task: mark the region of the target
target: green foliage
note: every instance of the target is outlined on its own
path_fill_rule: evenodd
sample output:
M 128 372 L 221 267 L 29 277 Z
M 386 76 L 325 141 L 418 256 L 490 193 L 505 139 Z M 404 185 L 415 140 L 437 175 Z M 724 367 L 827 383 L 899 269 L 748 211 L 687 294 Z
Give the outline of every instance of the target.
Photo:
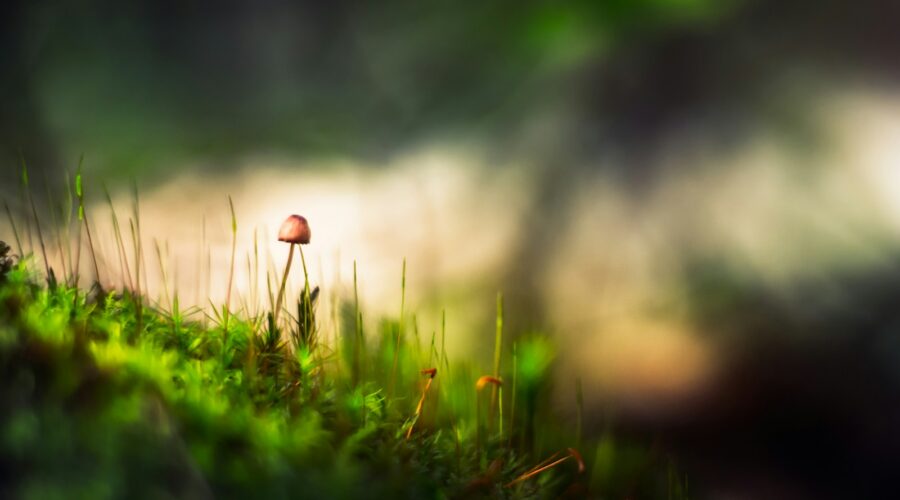
M 4 242 L 0 241 L 0 283 L 4 280 L 6 276 L 12 268 L 13 264 L 13 258 L 9 254 L 11 248 Z
M 519 375 L 524 386 L 530 389 L 537 386 L 547 379 L 555 354 L 555 348 L 550 340 L 546 337 L 534 335 L 521 340 L 518 345 L 519 367 Z
M 521 476 L 555 452 L 575 445 L 577 437 L 554 417 L 548 394 L 554 350 L 551 340 L 537 334 L 518 341 L 517 363 L 505 363 L 518 371 L 519 388 L 499 393 L 501 408 L 517 397 L 525 407 L 515 415 L 499 412 L 490 418 L 506 422 L 478 438 L 478 398 L 474 383 L 486 371 L 465 363 L 451 363 L 432 344 L 422 350 L 416 341 L 398 336 L 400 321 L 388 318 L 381 322 L 380 342 L 368 343 L 360 324 L 358 306 L 346 307 L 343 340 L 334 346 L 314 341 L 316 288 L 307 309 L 296 303 L 297 318 L 278 327 L 271 312 L 259 318 L 233 314 L 205 326 L 179 307 L 176 292 L 168 311 L 153 307 L 130 292 L 80 291 L 61 283 L 52 289 L 40 284 L 39 275 L 29 269 L 29 259 L 14 263 L 2 246 L 3 280 L 0 284 L 0 372 L 6 381 L 0 388 L 0 462 L 8 473 L 0 490 L 4 497 L 291 497 L 467 497 L 485 495 L 503 498 L 555 497 L 567 492 L 633 492 L 638 481 L 649 475 L 651 496 L 662 496 L 667 483 L 685 491 L 676 472 L 645 467 L 647 456 L 641 447 L 621 448 L 608 437 L 599 443 L 582 443 L 591 462 L 583 473 L 570 461 L 521 480 Z

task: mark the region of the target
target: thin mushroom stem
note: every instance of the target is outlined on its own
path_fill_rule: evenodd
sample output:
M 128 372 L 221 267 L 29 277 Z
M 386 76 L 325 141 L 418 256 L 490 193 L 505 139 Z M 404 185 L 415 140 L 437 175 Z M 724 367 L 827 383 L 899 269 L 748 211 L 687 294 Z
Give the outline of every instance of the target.
M 304 292 L 308 298 L 310 292 L 308 275 L 307 268 L 305 260 L 304 253 L 301 246 L 299 249 L 304 276 Z
M 285 269 L 279 291 L 275 304 L 275 308 L 273 316 L 273 324 L 277 324 L 278 317 L 283 301 L 286 283 L 292 261 L 293 253 L 295 244 L 291 242 L 288 257 Z

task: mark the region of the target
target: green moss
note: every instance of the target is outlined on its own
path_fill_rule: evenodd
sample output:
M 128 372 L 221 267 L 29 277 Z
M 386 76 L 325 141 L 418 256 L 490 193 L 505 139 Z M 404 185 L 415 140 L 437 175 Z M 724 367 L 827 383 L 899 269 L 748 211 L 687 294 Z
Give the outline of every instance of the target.
M 554 346 L 546 337 L 534 335 L 518 341 L 519 395 L 504 390 L 503 398 L 525 398 L 525 409 L 505 418 L 504 431 L 494 432 L 480 450 L 476 448 L 475 380 L 488 370 L 465 363 L 448 363 L 439 369 L 410 439 L 405 438 L 421 392 L 420 363 L 431 355 L 407 335 L 396 349 L 397 319 L 384 319 L 378 343 L 348 344 L 354 355 L 332 351 L 342 346 L 302 345 L 279 340 L 293 333 L 269 330 L 263 319 L 230 315 L 227 334 L 220 325 L 203 326 L 178 312 L 139 307 L 130 293 L 109 292 L 89 294 L 61 285 L 51 289 L 41 286 L 24 261 L 9 267 L 0 286 L 0 369 L 5 381 L 0 391 L 0 461 L 10 473 L 3 492 L 24 498 L 75 498 L 236 496 L 241 497 L 407 497 L 442 498 L 483 493 L 504 497 L 555 497 L 574 484 L 591 484 L 571 467 L 558 467 L 509 489 L 503 486 L 560 448 L 574 445 L 575 434 L 548 413 L 534 410 L 550 406 L 546 389 L 551 383 Z M 615 489 L 617 454 L 609 440 L 597 447 L 594 484 Z M 540 444 L 527 443 L 520 433 L 540 429 Z M 393 398 L 388 393 L 395 353 L 399 356 Z

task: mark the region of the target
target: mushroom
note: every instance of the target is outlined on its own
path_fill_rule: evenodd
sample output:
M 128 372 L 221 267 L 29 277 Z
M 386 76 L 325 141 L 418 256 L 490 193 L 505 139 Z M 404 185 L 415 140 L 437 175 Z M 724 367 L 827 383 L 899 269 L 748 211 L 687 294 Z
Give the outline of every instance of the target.
M 486 375 L 480 377 L 476 382 L 476 447 L 480 456 L 481 450 L 482 434 L 480 421 L 481 417 L 481 399 L 480 394 L 486 385 L 491 384 L 496 388 L 502 387 L 502 379 L 492 376 Z M 501 409 L 500 418 L 501 426 L 502 424 L 502 406 Z M 500 432 L 502 433 L 502 426 Z
M 305 217 L 295 214 L 289 216 L 282 224 L 279 230 L 278 237 L 279 241 L 290 243 L 290 248 L 286 265 L 275 306 L 275 310 L 273 316 L 273 323 L 277 323 L 278 316 L 282 305 L 286 283 L 292 261 L 294 246 L 308 244 L 311 239 L 311 232 L 307 221 Z M 309 296 L 309 284 L 305 261 L 301 246 L 300 250 L 304 271 L 305 282 L 304 291 L 304 300 Z

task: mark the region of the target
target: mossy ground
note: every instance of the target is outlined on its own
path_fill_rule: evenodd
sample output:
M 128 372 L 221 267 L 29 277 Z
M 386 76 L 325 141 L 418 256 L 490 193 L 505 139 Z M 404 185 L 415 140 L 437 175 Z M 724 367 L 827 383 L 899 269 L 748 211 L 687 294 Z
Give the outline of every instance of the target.
M 4 257 L 0 291 L 0 486 L 4 497 L 41 498 L 164 498 L 177 497 L 327 498 L 582 497 L 665 497 L 684 494 L 681 481 L 673 481 L 666 464 L 640 447 L 618 444 L 611 434 L 580 442 L 580 429 L 556 418 L 550 398 L 553 345 L 547 337 L 533 336 L 517 340 L 515 354 L 502 352 L 504 386 L 476 389 L 476 381 L 489 370 L 450 360 L 434 341 L 425 348 L 402 332 L 398 318 L 383 319 L 379 332 L 366 332 L 353 320 L 360 314 L 349 307 L 335 346 L 317 340 L 316 322 L 290 318 L 277 327 L 268 315 L 249 317 L 239 312 L 204 320 L 191 311 L 150 306 L 138 294 L 94 288 L 87 292 L 60 282 L 45 284 L 29 263 Z M 521 479 L 547 458 L 570 456 L 569 447 L 580 451 L 585 463 L 573 456 L 551 468 Z

